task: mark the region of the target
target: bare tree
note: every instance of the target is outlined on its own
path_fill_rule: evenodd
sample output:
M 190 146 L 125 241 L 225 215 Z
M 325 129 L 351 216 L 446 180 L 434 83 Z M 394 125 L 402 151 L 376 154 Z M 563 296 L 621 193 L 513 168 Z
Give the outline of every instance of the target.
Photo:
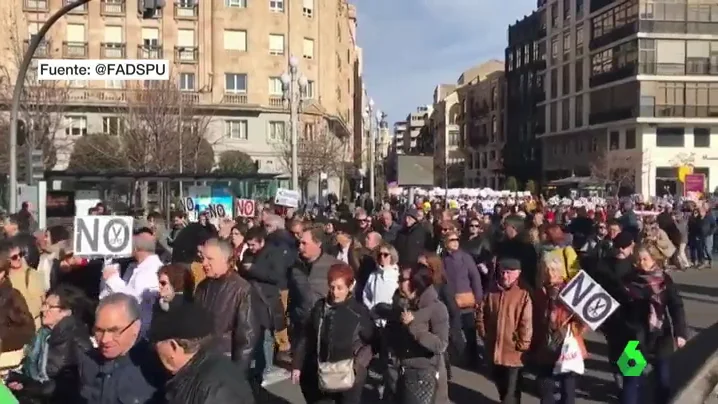
M 19 161 L 25 161 L 28 154 L 22 150 L 41 149 L 44 153 L 44 165 L 47 170 L 53 168 L 57 161 L 58 135 L 64 126 L 64 113 L 70 93 L 67 81 L 38 81 L 36 69 L 32 65 L 23 83 L 23 90 L 20 108 L 19 119 L 25 123 L 24 127 L 27 137 L 18 141 L 23 142 L 25 149 L 19 149 Z M 9 38 L 6 44 L 10 56 L 0 67 L 0 103 L 9 110 L 19 68 L 30 39 L 25 25 L 18 23 L 22 17 L 17 14 L 15 7 L 8 7 L 0 23 Z M 48 41 L 42 41 L 34 56 L 45 58 L 52 58 L 52 44 Z M 9 113 L 0 120 L 0 140 L 5 146 L 9 135 Z M 0 168 L 6 173 L 8 168 L 8 160 L 7 147 L 0 147 Z
M 625 188 L 633 188 L 636 184 L 636 176 L 641 174 L 638 167 L 640 161 L 638 156 L 627 154 L 605 152 L 598 157 L 594 161 L 590 166 L 590 172 L 592 178 L 599 181 L 605 186 L 611 186 L 613 190 L 613 195 L 618 195 L 620 189 Z
M 305 133 L 301 132 L 298 141 L 298 173 L 300 189 L 306 190 L 310 180 L 322 173 L 332 176 L 342 177 L 344 173 L 344 159 L 346 151 L 346 146 L 344 141 L 328 129 L 327 123 L 318 123 L 307 128 L 312 128 Z M 291 140 L 288 135 L 273 144 L 280 157 L 282 167 L 287 173 L 292 171 L 292 153 Z
M 132 172 L 159 173 L 175 173 L 179 171 L 181 160 L 183 173 L 210 172 L 214 165 L 214 154 L 212 145 L 207 138 L 207 130 L 211 117 L 207 114 L 201 114 L 197 107 L 198 98 L 196 93 L 185 93 L 180 91 L 173 80 L 153 82 L 147 87 L 136 87 L 127 89 L 125 100 L 117 109 L 119 120 L 116 128 L 112 128 L 117 141 L 90 141 L 83 145 L 83 150 L 76 153 L 75 158 L 84 161 L 87 169 L 93 169 L 92 159 L 100 159 L 96 166 L 105 167 L 111 162 L 120 161 L 123 168 Z M 74 168 L 81 169 L 82 164 L 70 163 Z

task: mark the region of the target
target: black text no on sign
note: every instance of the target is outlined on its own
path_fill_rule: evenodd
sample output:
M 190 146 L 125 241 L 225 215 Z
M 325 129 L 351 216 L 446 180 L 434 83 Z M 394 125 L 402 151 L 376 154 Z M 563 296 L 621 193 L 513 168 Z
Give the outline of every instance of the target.
M 255 214 L 256 205 L 254 200 L 244 199 L 237 199 L 236 208 L 238 216 L 245 217 L 253 217 Z

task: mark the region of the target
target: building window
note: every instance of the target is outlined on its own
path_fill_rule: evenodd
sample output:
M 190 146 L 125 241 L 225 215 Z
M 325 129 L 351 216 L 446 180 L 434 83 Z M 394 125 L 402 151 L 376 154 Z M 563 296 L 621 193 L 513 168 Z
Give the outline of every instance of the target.
M 570 64 L 565 64 L 562 68 L 562 94 L 567 96 L 570 92 Z
M 558 125 L 557 127 L 558 119 L 558 104 L 559 103 L 555 102 L 550 105 L 550 109 L 549 114 L 550 114 L 549 125 L 549 132 L 554 132 L 558 130 Z
M 710 147 L 710 128 L 703 128 L 695 127 L 694 130 L 694 147 L 699 148 L 706 148 Z
M 558 49 L 559 51 L 558 37 L 555 37 L 551 39 L 551 58 L 552 64 L 556 62 L 558 59 Z
M 225 73 L 225 92 L 230 93 L 247 93 L 247 75 L 238 73 Z
M 492 135 L 493 135 L 497 134 L 498 130 L 498 124 L 496 116 L 493 116 L 492 119 L 491 123 L 492 125 Z
M 684 128 L 676 127 L 660 127 L 656 129 L 656 145 L 659 147 L 666 147 L 681 148 L 685 146 L 685 139 Z
M 269 34 L 269 53 L 272 55 L 283 55 L 285 47 L 285 38 L 283 34 Z
M 584 59 L 580 59 L 576 61 L 575 66 L 575 91 L 578 92 L 583 90 L 583 85 L 584 77 L 583 79 L 584 65 Z
M 557 78 L 558 80 L 558 69 L 552 69 L 550 73 L 550 98 L 554 99 L 558 97 L 559 96 L 558 89 Z
M 314 0 L 303 0 L 303 15 L 308 18 L 313 18 L 313 16 Z
M 105 88 L 108 89 L 122 89 L 124 81 L 120 80 L 106 80 L 105 83 Z
M 244 30 L 224 30 L 224 49 L 228 50 L 243 51 L 241 52 L 247 51 L 247 32 Z
M 68 136 L 83 136 L 87 134 L 87 118 L 84 116 L 67 116 L 66 121 L 65 134 Z
M 555 3 L 551 4 L 550 11 L 551 27 L 555 29 L 558 25 L 558 6 L 557 2 L 553 2 Z
M 576 0 L 575 11 L 577 20 L 583 17 L 584 9 L 584 0 Z
M 591 147 L 590 145 L 591 152 L 597 152 L 598 150 L 598 141 L 597 137 L 593 136 L 591 140 Z
M 226 120 L 225 123 L 225 137 L 230 139 L 243 140 L 248 140 L 248 120 Z
M 279 13 L 284 12 L 284 0 L 269 0 L 269 5 L 270 11 Z
M 584 32 L 583 25 L 579 25 L 576 27 L 575 36 L 575 49 L 576 55 L 577 57 L 583 55 L 584 41 Z
M 571 33 L 570 31 L 566 31 L 563 35 L 563 57 L 564 61 L 566 61 L 570 58 L 571 44 Z
M 269 121 L 269 131 L 268 135 L 270 140 L 276 141 L 281 140 L 286 140 L 285 130 L 286 126 L 285 122 L 281 121 Z
M 619 132 L 615 131 L 611 131 L 609 135 L 609 150 L 619 150 L 620 148 L 620 137 Z
M 231 8 L 246 8 L 247 6 L 247 0 L 225 0 L 225 6 Z
M 583 125 L 584 108 L 583 107 L 583 95 L 580 95 L 575 98 L 575 108 L 574 112 L 575 112 L 574 116 L 575 120 L 575 127 L 578 128 L 582 127 Z
M 571 16 L 571 1 L 573 0 L 563 0 L 563 19 L 565 20 L 569 20 Z
M 313 59 L 314 57 L 314 40 L 309 38 L 304 38 L 303 41 L 303 58 L 308 59 Z
M 120 117 L 114 116 L 106 116 L 102 118 L 103 126 L 103 134 L 110 135 L 119 135 L 122 122 Z
M 632 129 L 627 129 L 625 133 L 625 148 L 629 150 L 635 149 L 637 144 L 636 134 L 636 130 L 631 128 Z
M 305 89 L 305 98 L 309 99 L 313 99 L 315 96 L 315 81 L 313 80 L 307 80 L 307 85 Z
M 283 85 L 282 81 L 280 77 L 270 77 L 269 80 L 269 95 L 272 96 L 282 96 L 283 94 Z
M 561 108 L 562 110 L 562 120 L 561 118 L 562 124 L 562 130 L 568 130 L 570 127 L 571 116 L 570 111 L 570 98 L 565 98 L 562 102 Z
M 195 73 L 180 73 L 179 78 L 179 89 L 182 91 L 195 91 Z
M 315 125 L 311 123 L 306 123 L 304 126 L 303 137 L 304 135 L 306 139 L 310 141 L 313 141 L 315 137 Z

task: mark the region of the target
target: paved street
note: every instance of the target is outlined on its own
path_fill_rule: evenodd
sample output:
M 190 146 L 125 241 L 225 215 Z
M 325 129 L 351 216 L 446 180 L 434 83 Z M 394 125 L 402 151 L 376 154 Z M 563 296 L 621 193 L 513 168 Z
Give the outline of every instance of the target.
M 718 304 L 718 270 L 692 271 L 672 274 L 675 280 L 679 283 L 686 308 L 691 333 L 697 333 L 714 323 Z M 579 378 L 578 403 L 599 403 L 614 402 L 615 391 L 608 368 L 605 343 L 602 336 L 592 332 L 587 338 L 588 348 L 592 355 L 587 362 L 588 372 Z M 455 368 L 450 390 L 452 400 L 456 403 L 496 403 L 498 398 L 492 383 L 482 375 Z M 304 402 L 298 387 L 287 381 L 271 386 L 269 390 L 274 396 L 268 403 L 280 403 L 303 404 Z M 523 404 L 532 404 L 540 402 L 530 392 L 524 395 Z M 364 402 L 377 402 L 375 394 L 370 394 Z M 528 382 L 529 391 L 533 388 L 532 383 Z M 714 398 L 710 403 L 718 403 Z

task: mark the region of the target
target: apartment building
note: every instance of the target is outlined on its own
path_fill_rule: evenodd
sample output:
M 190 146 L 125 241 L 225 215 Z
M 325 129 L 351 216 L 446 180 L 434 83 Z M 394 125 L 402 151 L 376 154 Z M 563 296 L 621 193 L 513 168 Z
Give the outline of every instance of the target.
M 714 0 L 699 2 L 685 1 L 619 1 L 599 0 L 583 1 L 553 0 L 542 6 L 546 10 L 547 26 L 547 100 L 544 104 L 547 127 L 542 139 L 544 143 L 544 175 L 549 178 L 590 172 L 585 163 L 595 156 L 604 156 L 617 169 L 629 170 L 635 174 L 635 190 L 647 196 L 676 190 L 677 165 L 693 164 L 694 172 L 706 174 L 708 187 L 712 190 L 718 186 L 718 156 L 711 148 L 718 140 L 718 111 L 713 105 L 718 99 L 718 84 L 713 77 L 718 74 L 718 25 L 718 3 Z
M 502 188 L 504 179 L 502 157 L 505 139 L 504 124 L 505 62 L 497 60 L 491 60 L 477 66 L 466 72 L 460 77 L 457 91 L 461 108 L 458 123 L 460 130 L 459 138 L 464 141 L 464 176 L 466 185 L 472 187 L 487 187 L 498 189 Z
M 394 123 L 393 132 L 392 147 L 394 154 L 404 154 L 404 142 L 405 134 L 408 129 L 408 121 L 399 121 Z
M 539 45 L 546 36 L 545 20 L 539 12 L 534 12 L 508 27 L 508 45 L 506 49 L 506 65 L 505 70 L 506 92 L 505 104 L 506 116 L 511 118 L 505 121 L 506 140 L 503 152 L 503 168 L 505 177 L 513 177 L 523 184 L 530 180 L 537 181 L 541 179 L 541 143 L 536 137 L 536 132 L 544 133 L 544 116 L 539 116 L 537 104 L 545 101 L 545 95 L 541 72 L 546 69 L 545 50 L 542 52 Z
M 419 137 L 423 128 L 425 131 L 429 128 L 424 129 L 429 120 L 432 110 L 432 106 L 419 106 L 416 110 L 407 115 L 406 120 L 406 130 L 404 131 L 403 146 L 403 152 L 406 154 L 416 154 L 420 152 L 418 143 Z M 426 153 L 426 141 L 422 148 Z
M 166 7 L 151 16 L 141 16 L 137 10 L 142 0 L 104 0 L 91 2 L 60 19 L 51 30 L 36 56 L 42 58 L 89 59 L 169 59 L 180 89 L 195 101 L 197 110 L 212 117 L 208 136 L 218 152 L 230 149 L 244 150 L 260 163 L 261 172 L 282 172 L 274 142 L 289 134 L 288 112 L 283 99 L 281 75 L 287 71 L 290 55 L 299 59 L 299 71 L 307 80 L 306 99 L 303 105 L 301 132 L 312 131 L 321 126 L 337 136 L 349 139 L 354 131 L 355 66 L 357 62 L 356 9 L 345 0 L 322 1 L 316 0 L 238 0 L 208 1 L 188 0 L 168 1 Z M 65 131 L 68 138 L 105 131 L 116 116 L 126 90 L 122 82 L 95 82 L 73 82 Z M 66 0 L 14 0 L 2 5 L 4 15 L 12 16 L 10 23 L 17 25 L 25 45 L 50 15 L 62 6 Z M 58 169 L 66 167 L 68 154 L 59 156 Z M 351 158 L 351 142 L 347 141 L 347 161 Z M 13 58 L 5 54 L 2 60 L 6 63 Z
M 434 89 L 432 113 L 427 127 L 427 140 L 420 143 L 428 143 L 427 148 L 434 156 L 434 183 L 438 186 L 450 188 L 462 186 L 464 181 L 464 154 L 462 148 L 463 144 L 461 140 L 458 121 L 460 113 L 459 95 L 456 90 L 459 85 L 451 84 L 440 84 Z

